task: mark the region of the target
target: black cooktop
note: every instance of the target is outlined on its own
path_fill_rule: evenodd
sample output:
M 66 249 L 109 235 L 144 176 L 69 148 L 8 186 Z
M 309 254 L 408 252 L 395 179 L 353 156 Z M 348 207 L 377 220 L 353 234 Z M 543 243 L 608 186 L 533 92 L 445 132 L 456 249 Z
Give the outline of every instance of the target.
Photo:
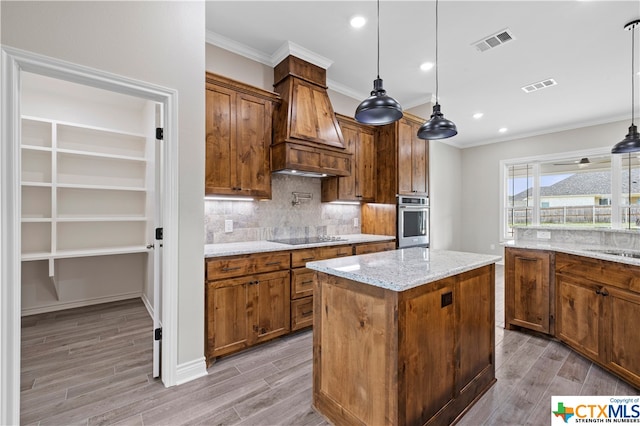
M 345 241 L 347 240 L 340 237 L 334 237 L 325 236 L 321 237 L 306 237 L 294 238 L 274 239 L 266 240 L 272 242 L 291 245 L 295 245 L 310 244 L 326 242 L 339 241 Z

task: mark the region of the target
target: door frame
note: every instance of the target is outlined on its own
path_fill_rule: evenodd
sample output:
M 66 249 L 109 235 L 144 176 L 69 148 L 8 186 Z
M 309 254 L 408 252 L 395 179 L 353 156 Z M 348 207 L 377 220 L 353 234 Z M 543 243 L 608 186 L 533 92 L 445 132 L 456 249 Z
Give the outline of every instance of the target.
M 178 361 L 177 351 L 178 277 L 178 132 L 177 91 L 84 66 L 2 45 L 0 75 L 2 94 L 0 114 L 0 358 L 0 424 L 19 424 L 20 414 L 21 254 L 21 213 L 20 136 L 21 129 L 20 104 L 21 72 L 29 72 L 132 96 L 163 104 L 164 139 L 161 190 L 163 194 L 161 212 L 164 230 L 162 273 L 162 320 L 163 327 L 161 376 L 165 387 L 176 385 Z

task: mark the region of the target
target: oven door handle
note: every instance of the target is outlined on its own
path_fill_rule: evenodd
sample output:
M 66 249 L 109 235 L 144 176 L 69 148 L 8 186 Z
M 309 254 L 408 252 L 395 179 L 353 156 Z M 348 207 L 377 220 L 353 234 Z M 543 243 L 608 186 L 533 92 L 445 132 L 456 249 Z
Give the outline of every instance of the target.
M 427 210 L 430 208 L 427 206 L 411 206 L 399 205 L 398 208 L 400 209 L 419 210 Z

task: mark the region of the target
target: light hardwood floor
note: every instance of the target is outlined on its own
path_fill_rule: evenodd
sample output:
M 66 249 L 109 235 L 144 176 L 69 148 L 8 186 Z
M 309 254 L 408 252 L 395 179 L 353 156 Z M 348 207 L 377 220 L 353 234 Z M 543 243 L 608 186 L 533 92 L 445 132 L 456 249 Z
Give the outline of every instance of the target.
M 311 330 L 295 334 L 219 360 L 209 368 L 209 376 L 167 390 L 158 380 L 151 379 L 151 320 L 139 299 L 26 317 L 22 322 L 21 424 L 86 425 L 109 424 L 146 425 L 323 425 L 328 423 L 311 408 L 312 336 Z M 503 268 L 496 267 L 496 383 L 460 421 L 459 425 L 549 425 L 552 395 L 638 395 L 638 391 L 555 341 L 516 331 L 504 330 Z

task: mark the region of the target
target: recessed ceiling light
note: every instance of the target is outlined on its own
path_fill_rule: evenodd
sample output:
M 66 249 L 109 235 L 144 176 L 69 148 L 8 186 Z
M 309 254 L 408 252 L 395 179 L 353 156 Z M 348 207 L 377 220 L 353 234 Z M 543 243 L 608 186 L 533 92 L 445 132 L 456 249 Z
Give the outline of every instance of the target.
M 473 118 L 476 119 L 481 119 L 479 118 L 483 117 L 483 113 L 479 112 L 474 114 L 473 113 Z
M 434 63 L 430 62 L 425 62 L 420 65 L 420 69 L 423 71 L 427 71 L 431 70 L 434 66 Z
M 366 22 L 366 20 L 364 17 L 360 16 L 354 16 L 350 21 L 350 25 L 354 28 L 360 28 L 364 26 Z
M 503 133 L 507 132 L 508 129 L 506 127 L 502 127 L 504 128 L 500 128 L 498 131 L 501 133 Z

